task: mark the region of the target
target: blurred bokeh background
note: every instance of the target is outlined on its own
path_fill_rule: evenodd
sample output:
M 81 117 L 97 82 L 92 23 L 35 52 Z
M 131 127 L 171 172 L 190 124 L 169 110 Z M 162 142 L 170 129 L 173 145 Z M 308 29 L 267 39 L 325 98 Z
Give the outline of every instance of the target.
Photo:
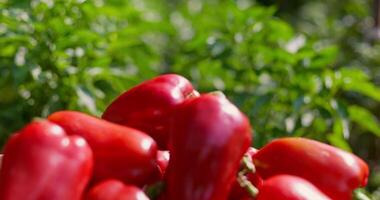
M 377 0 L 296 0 L 292 1 L 272 0 L 109 0 L 0 0 L 0 141 L 2 146 L 8 136 L 35 117 L 45 117 L 52 112 L 64 109 L 79 110 L 99 116 L 107 104 L 123 91 L 142 81 L 163 73 L 178 73 L 190 79 L 201 92 L 221 90 L 248 115 L 254 128 L 254 146 L 259 147 L 274 138 L 288 136 L 301 136 L 316 139 L 355 153 L 371 164 L 372 172 L 369 187 L 358 192 L 358 199 L 380 200 L 380 32 Z

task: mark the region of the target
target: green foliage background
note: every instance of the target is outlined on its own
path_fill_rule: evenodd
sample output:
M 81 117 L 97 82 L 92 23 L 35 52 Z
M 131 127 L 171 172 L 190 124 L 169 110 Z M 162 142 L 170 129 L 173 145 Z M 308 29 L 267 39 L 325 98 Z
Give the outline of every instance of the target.
M 250 117 L 255 133 L 255 146 L 260 147 L 275 137 L 300 136 L 316 139 L 356 153 L 371 164 L 373 171 L 368 190 L 360 194 L 373 192 L 372 199 L 380 199 L 380 176 L 378 172 L 380 159 L 380 126 L 379 122 L 380 108 L 380 43 L 370 39 L 371 23 L 371 2 L 366 0 L 332 1 L 314 1 L 298 0 L 288 4 L 283 1 L 211 0 L 207 1 L 195 0 L 180 1 L 160 0 L 41 0 L 23 1 L 0 0 L 0 135 L 2 144 L 11 132 L 15 132 L 34 117 L 44 117 L 55 111 L 65 109 L 79 110 L 99 116 L 104 109 L 117 95 L 142 81 L 163 73 L 178 73 L 190 79 L 201 92 L 221 90 Z

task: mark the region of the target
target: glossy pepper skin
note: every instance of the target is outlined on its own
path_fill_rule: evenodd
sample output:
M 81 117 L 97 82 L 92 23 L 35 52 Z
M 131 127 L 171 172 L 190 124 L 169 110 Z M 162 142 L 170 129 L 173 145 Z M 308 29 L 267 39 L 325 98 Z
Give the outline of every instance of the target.
M 165 74 L 144 82 L 123 93 L 111 103 L 103 114 L 102 118 L 109 121 L 138 129 L 148 134 L 153 137 L 161 149 L 167 149 L 167 145 L 169 128 L 170 117 L 175 106 L 181 103 L 186 99 L 192 97 L 199 96 L 198 92 L 194 90 L 190 82 L 185 78 L 179 75 L 173 74 Z
M 91 176 L 93 163 L 91 150 L 84 139 L 78 136 L 67 136 L 64 130 L 57 125 L 47 121 L 34 121 L 21 130 L 20 132 L 12 136 L 5 146 L 4 153 L 4 157 L 0 174 L 0 199 L 5 200 L 65 200 L 70 199 L 75 200 L 79 200 Z
M 236 176 L 242 157 L 247 150 L 251 143 L 251 129 L 247 118 L 231 103 L 224 97 L 211 94 L 205 94 L 197 98 L 189 99 L 179 106 L 173 119 L 173 128 L 171 133 L 170 150 L 170 159 L 167 174 L 167 185 L 165 197 L 166 200 L 226 200 Z
M 250 195 L 245 188 L 241 187 L 237 180 L 234 181 L 228 200 L 240 200 L 247 199 L 245 200 L 253 199 Z M 249 172 L 249 173 L 245 175 L 250 182 L 259 190 L 263 183 L 263 180 L 258 173 L 254 172 Z M 250 146 L 245 155 L 251 157 L 258 152 L 258 150 Z
M 111 178 L 119 179 L 127 183 L 139 185 L 143 185 L 150 182 L 153 173 L 157 173 L 157 165 L 155 160 L 157 153 L 157 146 L 154 140 L 149 136 L 140 131 L 130 128 L 112 123 L 83 113 L 72 111 L 60 111 L 48 116 L 49 120 L 60 125 L 70 135 L 79 135 L 86 139 L 94 153 L 94 157 L 95 163 L 92 183 Z
M 301 177 L 309 181 L 334 200 L 352 200 L 352 191 L 358 187 L 366 185 L 369 172 L 367 164 L 359 158 L 352 154 L 326 144 L 312 140 L 303 138 L 283 138 L 274 140 L 265 146 L 257 153 L 253 157 L 253 161 L 259 174 L 265 179 L 278 174 L 288 174 Z
M 131 185 L 126 185 L 122 182 L 118 180 L 114 179 L 110 179 L 101 182 L 93 187 L 87 194 L 84 200 L 149 200 L 149 199 L 141 189 L 135 186 Z
M 169 163 L 170 155 L 169 151 L 160 151 L 160 149 L 157 153 L 156 161 L 159 168 L 160 175 L 160 179 L 162 180 L 165 174 Z
M 306 180 L 299 177 L 288 175 L 278 175 L 265 180 L 261 188 L 258 195 L 256 200 L 333 200 L 324 194 L 316 187 Z

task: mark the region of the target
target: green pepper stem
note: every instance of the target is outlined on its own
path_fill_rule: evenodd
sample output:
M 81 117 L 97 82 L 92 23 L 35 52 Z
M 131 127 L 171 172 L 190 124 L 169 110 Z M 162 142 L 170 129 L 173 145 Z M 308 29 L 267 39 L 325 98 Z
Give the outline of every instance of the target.
M 259 191 L 258 190 L 247 178 L 244 173 L 239 172 L 238 175 L 237 180 L 239 184 L 242 188 L 246 189 L 246 190 L 249 194 L 250 196 L 254 198 L 258 195 Z
M 237 176 L 237 180 L 240 186 L 246 190 L 249 194 L 251 197 L 255 198 L 259 192 L 257 188 L 250 182 L 246 176 L 246 174 L 251 173 L 255 173 L 256 171 L 256 169 L 253 163 L 251 156 L 248 155 L 244 155 L 241 161 L 241 168 Z
M 247 155 L 244 155 L 244 156 L 241 162 L 242 162 L 242 169 L 243 167 L 242 171 L 246 171 L 248 174 L 248 172 L 255 173 L 256 171 L 256 170 L 251 157 Z

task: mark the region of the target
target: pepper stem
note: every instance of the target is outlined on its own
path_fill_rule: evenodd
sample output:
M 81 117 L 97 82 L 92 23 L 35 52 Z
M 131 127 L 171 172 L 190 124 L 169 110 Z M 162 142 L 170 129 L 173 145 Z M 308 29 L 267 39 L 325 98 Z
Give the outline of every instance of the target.
M 249 194 L 251 197 L 255 198 L 258 194 L 258 189 L 250 182 L 246 176 L 246 174 L 251 173 L 255 173 L 256 171 L 255 167 L 252 160 L 251 156 L 248 155 L 244 155 L 241 161 L 241 168 L 237 176 L 237 180 L 240 186 L 246 190 Z
M 256 170 L 251 157 L 248 155 L 244 155 L 241 162 L 242 162 L 242 171 L 246 172 L 245 173 L 245 174 L 250 172 L 255 174 Z
M 259 191 L 258 190 L 247 178 L 244 173 L 240 172 L 238 174 L 237 180 L 239 184 L 242 188 L 246 189 L 246 190 L 249 194 L 251 197 L 255 198 L 258 194 Z

